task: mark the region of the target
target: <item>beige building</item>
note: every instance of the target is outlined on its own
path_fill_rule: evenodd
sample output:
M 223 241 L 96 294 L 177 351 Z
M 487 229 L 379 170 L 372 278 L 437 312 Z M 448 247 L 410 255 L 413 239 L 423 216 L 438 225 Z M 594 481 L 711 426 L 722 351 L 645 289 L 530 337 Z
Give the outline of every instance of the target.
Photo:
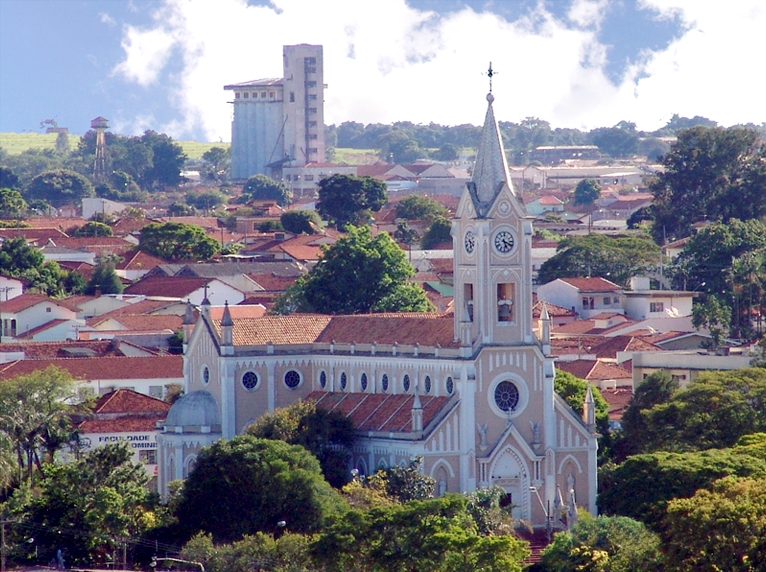
M 159 441 L 159 490 L 165 495 L 170 480 L 187 477 L 201 448 L 221 438 L 232 438 L 265 413 L 300 399 L 313 399 L 324 409 L 342 412 L 353 420 L 359 434 L 349 467 L 366 474 L 423 456 L 423 471 L 437 481 L 437 493 L 471 491 L 496 484 L 505 490 L 517 516 L 540 528 L 546 525 L 546 507 L 553 507 L 560 496 L 596 513 L 596 442 L 593 397 L 581 413 L 573 411 L 553 390 L 554 366 L 550 353 L 550 317 L 543 311 L 539 338 L 533 332 L 531 247 L 532 223 L 510 181 L 490 97 L 472 181 L 465 187 L 453 224 L 455 313 L 334 316 L 306 315 L 239 317 L 235 308 L 204 305 L 196 323 L 190 310 L 185 321 L 185 395 L 171 408 Z

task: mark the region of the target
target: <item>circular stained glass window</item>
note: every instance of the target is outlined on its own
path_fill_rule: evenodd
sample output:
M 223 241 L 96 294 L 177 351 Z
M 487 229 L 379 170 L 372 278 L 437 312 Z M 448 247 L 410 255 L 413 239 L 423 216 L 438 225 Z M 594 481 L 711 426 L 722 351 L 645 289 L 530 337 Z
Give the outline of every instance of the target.
M 244 388 L 250 391 L 256 389 L 259 380 L 257 375 L 251 371 L 247 371 L 242 377 L 242 384 Z
M 345 372 L 341 374 L 340 382 L 341 390 L 345 390 L 347 386 L 347 376 Z
M 301 379 L 300 374 L 294 370 L 290 370 L 285 374 L 284 378 L 284 382 L 287 387 L 291 389 L 297 388 L 300 383 Z
M 388 374 L 383 374 L 382 378 L 381 379 L 381 385 L 383 392 L 388 391 L 389 385 L 389 379 L 387 375 Z
M 207 385 L 209 383 L 210 379 L 210 371 L 209 369 L 206 365 L 203 369 L 202 374 L 202 378 L 203 384 Z
M 327 382 L 327 376 L 326 374 L 323 370 L 320 374 L 320 385 L 322 389 L 326 388 Z
M 411 384 L 410 379 L 410 377 L 406 374 L 405 373 L 403 380 L 403 388 L 405 392 L 409 392 Z
M 452 377 L 448 377 L 446 381 L 446 390 L 447 394 L 452 394 L 454 390 L 454 384 L 453 379 Z
M 360 380 L 362 392 L 363 391 L 367 391 L 368 385 L 368 378 L 366 373 L 363 373 L 361 377 L 361 382 Z
M 432 384 L 430 376 L 426 376 L 424 382 L 424 390 L 426 394 L 431 394 Z
M 509 381 L 504 381 L 497 385 L 494 394 L 495 402 L 499 409 L 506 412 L 514 410 L 517 406 L 519 401 L 519 391 L 515 384 Z

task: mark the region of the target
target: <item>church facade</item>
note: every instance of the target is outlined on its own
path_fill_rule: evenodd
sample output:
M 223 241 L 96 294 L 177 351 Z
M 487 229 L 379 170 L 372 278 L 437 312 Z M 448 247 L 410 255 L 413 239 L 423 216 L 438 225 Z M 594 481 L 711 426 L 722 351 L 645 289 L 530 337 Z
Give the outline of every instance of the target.
M 453 222 L 455 300 L 453 313 L 387 314 L 346 316 L 304 315 L 247 317 L 236 307 L 202 307 L 198 320 L 185 319 L 185 395 L 172 407 L 159 438 L 159 489 L 165 494 L 169 481 L 185 477 L 192 469 L 199 449 L 221 438 L 233 438 L 263 414 L 301 399 L 314 399 L 319 407 L 342 412 L 353 420 L 359 434 L 351 463 L 363 475 L 422 456 L 424 472 L 436 480 L 438 493 L 471 491 L 496 484 L 505 490 L 517 516 L 538 527 L 545 526 L 552 507 L 563 498 L 596 514 L 596 442 L 592 396 L 582 412 L 575 412 L 554 391 L 554 364 L 550 354 L 550 324 L 545 310 L 537 328 L 533 328 L 531 264 L 532 223 L 511 184 L 490 95 L 473 177 L 463 194 Z

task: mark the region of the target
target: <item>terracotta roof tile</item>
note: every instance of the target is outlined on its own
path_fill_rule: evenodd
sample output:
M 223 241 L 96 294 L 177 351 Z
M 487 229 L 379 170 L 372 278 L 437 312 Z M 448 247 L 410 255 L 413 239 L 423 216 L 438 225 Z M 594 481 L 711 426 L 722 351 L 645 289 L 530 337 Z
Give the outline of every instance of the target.
M 608 416 L 611 421 L 617 421 L 621 420 L 625 410 L 629 406 L 633 393 L 632 387 L 620 387 L 613 389 L 602 389 L 601 393 L 608 405 Z
M 401 313 L 399 314 L 372 314 L 349 316 L 335 316 L 317 341 L 322 342 L 354 343 L 403 344 L 408 345 L 418 343 L 424 346 L 458 347 L 458 343 L 454 340 L 454 319 L 451 314 L 441 313 Z
M 622 367 L 597 360 L 576 360 L 572 361 L 556 361 L 556 367 L 562 370 L 570 373 L 581 379 L 592 381 L 619 379 L 632 379 L 632 373 Z
M 0 348 L 4 352 L 23 352 L 27 360 L 71 357 L 74 352 L 82 351 L 93 356 L 122 356 L 120 352 L 110 340 L 100 340 L 96 341 L 76 341 L 54 342 L 34 342 L 30 341 L 18 342 L 4 342 Z
M 561 278 L 559 279 L 585 292 L 596 292 L 619 291 L 623 289 L 620 286 L 610 281 L 600 277 L 594 277 L 590 278 Z
M 32 307 L 46 301 L 54 305 L 65 307 L 64 305 L 59 303 L 59 301 L 40 294 L 25 293 L 2 303 L 1 309 L 3 313 L 17 313 Z
M 54 319 L 29 330 L 17 336 L 20 339 L 31 339 L 39 333 L 69 321 L 65 319 Z
M 164 401 L 135 391 L 130 389 L 122 388 L 103 395 L 98 398 L 93 409 L 93 414 L 120 413 L 136 413 L 153 412 L 165 414 L 172 405 Z
M 549 302 L 545 302 L 546 308 L 550 317 L 558 316 L 559 317 L 575 317 L 576 313 L 569 309 L 553 304 Z M 533 319 L 538 319 L 541 317 L 543 302 L 538 300 L 533 306 Z
M 166 276 L 153 275 L 155 276 L 147 276 L 125 289 L 124 294 L 138 294 L 150 296 L 158 296 L 174 298 L 184 298 L 193 292 L 203 287 L 212 280 L 210 278 L 194 277 Z
M 316 401 L 317 407 L 329 411 L 337 411 L 351 419 L 358 431 L 411 432 L 412 419 L 411 414 L 414 399 L 414 395 L 400 394 L 335 393 L 317 391 L 310 394 L 307 399 Z M 423 427 L 427 426 L 438 414 L 448 401 L 448 397 L 419 396 L 423 410 Z
M 0 365 L 0 380 L 6 379 L 44 369 L 52 365 L 64 369 L 77 379 L 90 380 L 152 379 L 183 378 L 183 357 L 171 355 L 151 357 L 107 357 L 22 360 Z
M 294 314 L 283 316 L 265 316 L 258 318 L 248 318 L 234 319 L 233 341 L 235 345 L 264 345 L 270 342 L 278 345 L 291 344 L 309 344 L 314 343 L 333 317 L 325 315 Z M 220 319 L 213 323 L 220 337 Z M 240 306 L 246 308 L 249 306 Z
M 631 335 L 625 335 L 621 336 L 616 336 L 609 338 L 599 344 L 592 346 L 590 353 L 594 353 L 597 358 L 607 358 L 616 359 L 617 352 L 632 351 L 663 351 L 662 349 L 646 341 Z
M 267 291 L 272 292 L 283 292 L 297 280 L 298 276 L 279 276 L 272 273 L 267 273 L 263 274 L 248 274 L 247 276 Z
M 183 316 L 170 314 L 157 314 L 153 315 L 139 314 L 122 314 L 122 315 L 105 318 L 102 316 L 88 320 L 89 324 L 95 327 L 106 322 L 108 320 L 113 320 L 124 326 L 126 330 L 133 331 L 160 331 L 167 330 L 176 331 L 181 329 L 183 320 Z
M 125 270 L 144 270 L 148 271 L 157 266 L 166 262 L 162 259 L 151 255 L 139 250 L 133 250 L 135 251 L 125 253 L 121 262 L 116 265 L 116 269 Z

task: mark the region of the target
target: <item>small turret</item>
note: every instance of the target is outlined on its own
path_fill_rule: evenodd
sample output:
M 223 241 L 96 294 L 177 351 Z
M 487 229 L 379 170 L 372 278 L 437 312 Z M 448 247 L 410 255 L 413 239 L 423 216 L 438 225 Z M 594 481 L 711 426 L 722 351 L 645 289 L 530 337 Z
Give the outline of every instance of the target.
M 412 432 L 419 432 L 423 430 L 423 411 L 421 402 L 419 396 L 418 384 L 416 383 L 414 393 L 414 399 L 412 408 L 411 412 L 412 420 Z
M 547 356 L 551 355 L 551 320 L 545 303 L 543 303 L 542 308 L 540 322 L 541 320 L 541 338 L 543 354 Z
M 187 298 L 187 302 L 183 321 L 182 325 L 183 337 L 183 343 L 184 345 L 188 344 L 195 325 L 194 308 L 190 301 Z
M 221 340 L 222 352 L 226 355 L 233 355 L 233 322 L 229 308 L 228 301 L 226 301 L 221 322 Z
M 596 428 L 595 417 L 595 401 L 593 395 L 591 386 L 589 384 L 583 406 L 583 419 L 588 428 L 591 433 L 594 433 Z

